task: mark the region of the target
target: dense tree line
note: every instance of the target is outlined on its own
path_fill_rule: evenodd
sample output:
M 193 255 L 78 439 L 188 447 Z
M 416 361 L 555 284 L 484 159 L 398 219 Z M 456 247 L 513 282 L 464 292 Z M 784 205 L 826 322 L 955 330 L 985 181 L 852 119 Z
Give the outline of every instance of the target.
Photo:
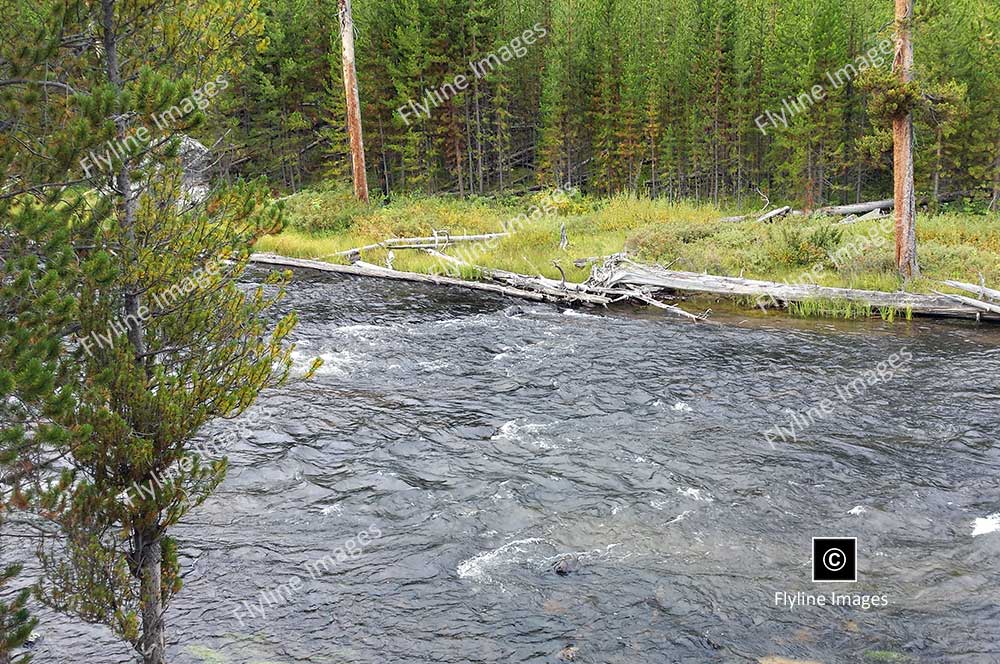
M 483 193 L 568 180 L 598 194 L 628 191 L 714 201 L 758 199 L 758 191 L 811 206 L 885 195 L 891 190 L 891 144 L 870 64 L 887 73 L 892 61 L 892 3 L 867 0 L 630 0 L 373 0 L 356 5 L 357 52 L 369 176 L 373 190 Z M 265 7 L 268 41 L 240 77 L 228 116 L 236 166 L 266 172 L 289 189 L 348 169 L 335 3 L 280 0 Z M 1000 186 L 1000 47 L 1000 12 L 992 0 L 920 0 L 913 20 L 920 101 L 916 108 L 918 185 L 922 193 L 972 191 L 995 204 Z M 537 23 L 546 36 L 483 76 L 472 76 L 469 64 L 499 50 Z M 398 110 L 464 73 L 470 84 L 433 107 L 429 117 L 404 119 Z M 766 112 L 776 115 L 817 84 L 824 87 L 822 99 L 774 125 L 758 120 Z M 890 52 L 871 57 L 885 43 Z

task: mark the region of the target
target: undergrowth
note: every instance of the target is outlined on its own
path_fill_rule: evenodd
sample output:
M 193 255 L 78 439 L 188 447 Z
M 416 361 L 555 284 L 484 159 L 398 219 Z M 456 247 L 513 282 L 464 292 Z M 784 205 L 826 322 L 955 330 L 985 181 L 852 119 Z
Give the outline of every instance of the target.
M 762 225 L 753 220 L 734 223 L 718 221 L 728 213 L 711 206 L 623 196 L 603 199 L 574 195 L 558 201 L 551 213 L 522 225 L 508 237 L 499 240 L 451 246 L 447 252 L 475 265 L 559 279 L 561 267 L 568 280 L 581 281 L 589 277 L 591 266 L 576 267 L 573 261 L 626 251 L 638 260 L 682 270 L 781 282 L 884 291 L 928 292 L 945 289 L 938 282 L 945 278 L 1000 286 L 1000 215 L 974 215 L 954 212 L 918 216 L 918 253 L 923 276 L 904 285 L 895 271 L 891 218 L 841 225 L 838 218 L 789 217 Z M 279 235 L 262 238 L 257 249 L 292 256 L 343 262 L 335 253 L 394 237 L 430 236 L 435 231 L 448 231 L 451 235 L 493 233 L 504 229 L 512 219 L 545 201 L 546 191 L 523 198 L 461 200 L 453 197 L 401 196 L 384 205 L 364 206 L 354 201 L 348 190 L 333 189 L 301 192 L 284 200 L 289 227 Z M 878 316 L 890 321 L 909 316 L 907 312 L 879 310 L 849 302 L 814 300 L 792 306 L 792 315 L 854 318 Z M 393 250 L 394 268 L 420 272 L 448 272 L 446 263 L 421 251 Z M 364 261 L 385 265 L 390 253 L 383 248 L 364 252 Z M 560 249 L 560 230 L 564 225 L 570 242 L 566 250 Z M 461 271 L 475 277 L 475 269 Z

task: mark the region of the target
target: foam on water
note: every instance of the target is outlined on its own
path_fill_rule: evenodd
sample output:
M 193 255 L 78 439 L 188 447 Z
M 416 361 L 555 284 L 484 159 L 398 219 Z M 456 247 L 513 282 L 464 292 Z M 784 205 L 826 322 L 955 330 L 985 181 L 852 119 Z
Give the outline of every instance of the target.
M 991 533 L 1000 530 L 1000 513 L 995 513 L 984 518 L 976 518 L 972 525 L 973 529 L 972 537 L 974 537 Z
M 505 569 L 514 567 L 529 568 L 542 572 L 558 561 L 568 557 L 583 561 L 607 558 L 620 543 L 609 544 L 603 548 L 581 551 L 560 551 L 556 543 L 544 538 L 526 538 L 509 542 L 495 549 L 482 552 L 463 561 L 457 566 L 456 571 L 459 578 L 488 583 L 495 583 L 504 589 L 503 585 L 496 577 Z M 627 553 L 622 558 L 630 557 Z
M 713 498 L 703 494 L 701 489 L 687 487 L 683 489 L 677 487 L 677 493 L 696 501 L 713 502 Z

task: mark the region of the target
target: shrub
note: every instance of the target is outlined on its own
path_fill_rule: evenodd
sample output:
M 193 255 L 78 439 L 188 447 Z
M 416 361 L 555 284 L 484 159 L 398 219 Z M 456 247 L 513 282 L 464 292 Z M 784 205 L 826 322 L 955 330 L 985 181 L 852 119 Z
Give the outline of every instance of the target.
M 313 234 L 342 232 L 350 229 L 357 218 L 370 211 L 369 207 L 358 201 L 350 190 L 339 188 L 321 191 L 309 190 L 301 192 L 284 200 L 286 216 L 290 227 L 303 232 Z
M 774 263 L 786 266 L 805 266 L 826 260 L 829 254 L 839 246 L 843 235 L 842 230 L 829 226 L 816 227 L 810 230 L 799 227 L 781 226 L 769 229 L 767 236 L 767 255 Z

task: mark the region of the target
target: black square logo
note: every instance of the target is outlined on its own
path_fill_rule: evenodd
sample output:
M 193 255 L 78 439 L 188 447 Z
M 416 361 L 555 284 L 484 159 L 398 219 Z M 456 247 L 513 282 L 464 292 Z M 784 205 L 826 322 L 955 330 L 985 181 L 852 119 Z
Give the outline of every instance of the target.
M 853 537 L 813 537 L 812 542 L 812 556 L 813 582 L 857 582 L 857 539 Z

